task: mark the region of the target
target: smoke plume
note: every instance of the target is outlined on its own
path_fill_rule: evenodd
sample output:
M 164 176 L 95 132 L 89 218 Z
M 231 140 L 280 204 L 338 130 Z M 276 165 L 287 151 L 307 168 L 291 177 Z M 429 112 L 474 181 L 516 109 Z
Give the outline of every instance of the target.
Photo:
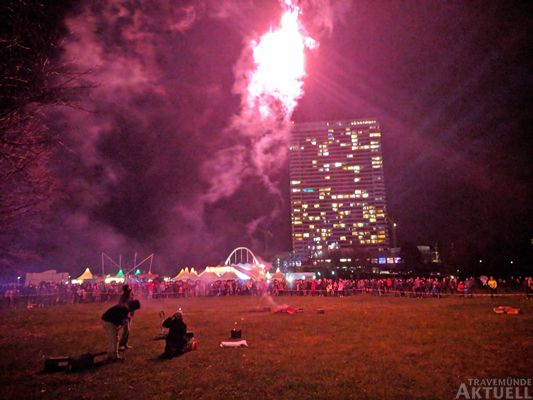
M 213 264 L 222 261 L 234 246 L 247 245 L 260 254 L 265 251 L 264 236 L 275 225 L 289 224 L 278 219 L 287 217 L 284 181 L 291 113 L 273 100 L 268 118 L 260 116 L 261 109 L 248 106 L 248 87 L 254 68 L 252 42 L 260 39 L 266 22 L 261 2 L 244 1 L 240 3 L 209 1 L 184 1 L 135 2 L 126 0 L 116 3 L 92 2 L 66 21 L 70 33 L 64 40 L 61 61 L 83 74 L 92 88 L 76 109 L 49 109 L 50 122 L 64 135 L 64 150 L 58 158 L 58 169 L 68 200 L 49 227 L 50 237 L 42 243 L 48 261 L 75 268 L 98 260 L 101 250 L 111 255 L 156 252 L 156 265 L 164 272 L 174 271 L 176 266 Z M 343 3 L 323 1 L 303 1 L 300 6 L 309 32 L 323 34 L 331 30 Z M 287 251 L 288 235 L 271 246 Z M 274 25 L 282 10 L 278 5 L 267 20 Z M 250 21 L 258 21 L 259 30 Z

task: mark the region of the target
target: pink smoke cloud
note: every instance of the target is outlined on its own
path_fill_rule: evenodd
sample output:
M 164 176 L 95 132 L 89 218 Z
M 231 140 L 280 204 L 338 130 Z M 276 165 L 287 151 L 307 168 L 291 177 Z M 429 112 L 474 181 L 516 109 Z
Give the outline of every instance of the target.
M 231 63 L 219 64 L 220 56 L 209 55 L 203 40 L 213 40 L 211 36 L 196 35 L 195 30 L 200 20 L 213 21 L 220 25 L 231 20 L 245 21 L 249 12 L 260 5 L 254 2 L 187 1 L 179 4 L 166 0 L 158 3 L 125 1 L 117 4 L 106 3 L 86 5 L 82 11 L 65 22 L 70 33 L 63 42 L 62 61 L 81 73 L 92 88 L 77 109 L 53 110 L 50 115 L 58 115 L 67 132 L 65 143 L 73 158 L 79 157 L 81 176 L 72 176 L 65 185 L 76 206 L 66 217 L 70 229 L 93 237 L 89 242 L 101 250 L 145 247 L 150 252 L 161 249 L 177 259 L 187 253 L 223 255 L 229 244 L 246 237 L 258 246 L 257 233 L 280 215 L 280 208 L 283 204 L 280 188 L 280 172 L 286 161 L 291 113 L 274 97 L 263 96 L 271 111 L 266 118 L 258 107 L 250 107 L 248 86 L 256 68 L 251 45 L 261 37 L 242 24 L 239 33 L 244 44 Z M 261 183 L 251 201 L 258 204 L 239 215 L 239 189 Z M 219 106 L 233 95 L 237 100 L 235 108 L 223 118 Z M 233 84 L 218 81 L 217 71 L 226 67 L 228 77 L 233 72 Z M 181 53 L 194 56 L 199 65 L 191 66 Z M 260 207 L 266 198 L 271 206 Z M 220 208 L 233 207 L 231 212 Z

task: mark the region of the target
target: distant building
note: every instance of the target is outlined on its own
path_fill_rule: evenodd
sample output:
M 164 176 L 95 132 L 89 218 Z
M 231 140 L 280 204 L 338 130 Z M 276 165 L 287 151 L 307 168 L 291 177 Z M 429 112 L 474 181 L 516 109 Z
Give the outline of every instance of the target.
M 290 147 L 290 185 L 293 254 L 302 259 L 310 257 L 317 259 L 335 251 L 346 252 L 363 250 L 371 257 L 385 256 L 389 248 L 389 237 L 387 221 L 386 201 L 381 144 L 382 135 L 379 125 L 375 119 L 356 119 L 345 121 L 298 123 L 293 126 Z
M 272 260 L 272 265 L 275 270 L 279 268 L 282 272 L 290 270 L 294 270 L 296 268 L 300 267 L 302 264 L 301 260 L 294 256 L 293 252 L 282 252 L 284 253 L 279 253 L 274 256 Z
M 69 273 L 63 272 L 58 272 L 55 270 L 45 270 L 47 271 L 32 273 L 26 273 L 24 285 L 27 286 L 37 286 L 44 282 L 47 283 L 53 283 L 57 284 L 62 283 L 66 283 L 69 279 Z
M 427 264 L 431 262 L 432 262 L 432 251 L 430 246 L 426 245 L 417 245 L 417 248 L 420 255 L 420 260 L 423 264 Z
M 417 245 L 417 248 L 420 254 L 421 258 L 421 262 L 424 264 L 434 263 L 435 264 L 439 264 L 441 263 L 440 254 L 438 246 L 438 244 L 435 244 L 435 248 L 428 245 Z

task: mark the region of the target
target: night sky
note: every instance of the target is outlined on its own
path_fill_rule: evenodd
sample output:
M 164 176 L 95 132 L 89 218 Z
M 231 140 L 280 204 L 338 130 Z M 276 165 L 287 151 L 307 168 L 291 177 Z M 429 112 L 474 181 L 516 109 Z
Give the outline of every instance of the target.
M 250 137 L 261 131 L 237 132 L 233 123 L 240 109 L 239 83 L 244 45 L 277 24 L 281 11 L 276 1 L 167 1 L 78 2 L 58 23 L 65 27 L 52 62 L 80 72 L 90 87 L 74 107 L 47 106 L 45 120 L 61 136 L 62 144 L 51 165 L 62 194 L 40 228 L 9 244 L 33 256 L 20 259 L 20 268 L 81 271 L 85 265 L 99 266 L 101 250 L 113 256 L 156 253 L 155 269 L 161 272 L 174 272 L 177 266 L 219 264 L 235 246 L 249 246 L 260 257 L 291 250 L 287 162 L 281 155 L 268 161 L 275 188 L 268 188 L 255 172 Z M 307 1 L 301 2 L 308 32 L 321 43 L 308 57 L 308 74 L 304 86 L 305 93 L 292 117 L 296 121 L 304 121 L 377 117 L 383 132 L 383 153 L 389 215 L 398 225 L 398 242 L 434 245 L 438 243 L 444 255 L 458 264 L 482 258 L 504 269 L 509 261 L 531 259 L 533 233 L 531 139 L 531 61 L 532 3 L 499 1 Z

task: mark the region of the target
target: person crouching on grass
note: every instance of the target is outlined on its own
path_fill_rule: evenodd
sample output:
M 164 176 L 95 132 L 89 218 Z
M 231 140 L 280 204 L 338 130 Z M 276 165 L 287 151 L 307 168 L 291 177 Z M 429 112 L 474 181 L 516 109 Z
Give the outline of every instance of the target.
M 127 322 L 130 312 L 140 309 L 141 306 L 139 300 L 132 300 L 125 304 L 118 304 L 111 307 L 102 315 L 102 323 L 106 336 L 108 347 L 108 360 L 113 361 L 122 359 L 118 352 L 119 348 L 119 338 L 121 330 Z
M 169 359 L 180 355 L 184 353 L 188 342 L 187 331 L 187 326 L 184 322 L 182 313 L 178 310 L 174 315 L 168 318 L 163 322 L 162 326 L 169 329 L 166 339 L 165 350 L 161 357 L 165 359 Z

